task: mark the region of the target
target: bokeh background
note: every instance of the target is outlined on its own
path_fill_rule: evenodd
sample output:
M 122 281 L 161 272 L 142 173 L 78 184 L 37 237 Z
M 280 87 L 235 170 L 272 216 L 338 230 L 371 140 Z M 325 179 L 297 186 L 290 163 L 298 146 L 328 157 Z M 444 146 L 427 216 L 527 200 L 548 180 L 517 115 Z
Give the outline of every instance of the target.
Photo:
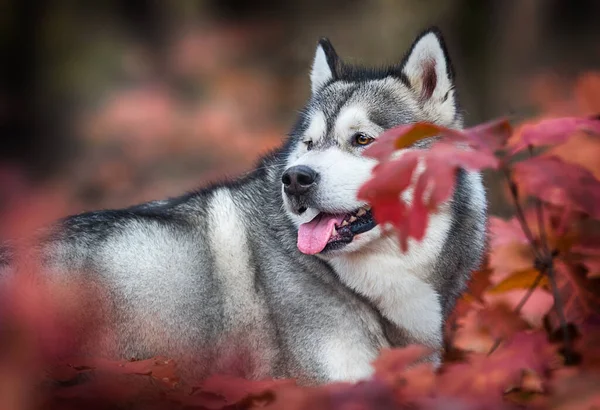
M 0 3 L 0 119 L 2 126 L 0 149 L 0 206 L 16 175 L 68 195 L 65 212 L 71 213 L 89 209 L 126 206 L 141 201 L 176 195 L 212 181 L 249 171 L 259 155 L 280 143 L 309 94 L 308 73 L 318 37 L 329 36 L 342 58 L 367 64 L 397 63 L 416 35 L 427 26 L 438 25 L 444 33 L 457 73 L 457 85 L 468 125 L 505 115 L 523 119 L 540 109 L 541 102 L 560 100 L 561 93 L 578 74 L 600 67 L 600 0 L 254 0 L 157 1 L 147 0 L 64 1 L 6 0 Z M 492 188 L 492 211 L 502 214 L 500 195 Z

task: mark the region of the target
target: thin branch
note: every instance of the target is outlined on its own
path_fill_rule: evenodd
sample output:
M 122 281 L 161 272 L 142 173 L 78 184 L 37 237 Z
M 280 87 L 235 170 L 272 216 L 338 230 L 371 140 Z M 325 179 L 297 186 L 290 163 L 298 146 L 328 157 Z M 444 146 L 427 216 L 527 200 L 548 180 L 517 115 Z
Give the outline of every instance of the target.
M 539 284 L 544 276 L 546 272 L 544 271 L 540 271 L 532 284 L 528 289 L 527 292 L 516 307 L 514 311 L 515 311 L 518 315 Z
M 526 220 L 524 212 L 522 207 L 519 201 L 518 189 L 515 183 L 512 179 L 509 170 L 503 167 L 503 171 L 508 183 L 511 194 L 515 207 L 516 212 L 516 216 L 520 224 L 521 228 L 525 235 L 533 251 L 535 258 L 540 259 L 540 254 L 533 235 Z
M 559 319 L 560 325 L 563 335 L 563 339 L 565 346 L 565 352 L 567 357 L 571 352 L 571 342 L 567 327 L 567 322 L 566 318 L 564 314 L 564 310 L 562 301 L 562 297 L 558 288 L 556 280 L 556 276 L 554 268 L 554 265 L 551 261 L 548 267 L 548 275 L 551 286 L 555 304 L 555 309 Z
M 544 271 L 540 271 L 533 282 L 528 289 L 526 293 L 515 308 L 513 312 L 518 315 L 539 284 L 544 276 L 545 272 Z M 504 338 L 500 337 L 495 340 L 493 345 L 490 349 L 487 355 L 491 355 L 500 345 L 503 339 Z
M 535 197 L 534 202 L 535 200 L 536 211 L 538 226 L 542 248 L 545 255 L 544 256 L 548 258 L 549 263 L 551 263 L 552 253 L 549 248 L 548 243 L 545 227 L 543 208 L 543 203 L 539 198 Z M 529 144 L 528 149 L 530 157 L 533 157 L 533 146 Z
M 567 361 L 571 351 L 571 343 L 567 327 L 567 323 L 563 307 L 562 298 L 556 282 L 556 274 L 554 264 L 555 251 L 551 251 L 549 246 L 545 228 L 543 209 L 543 203 L 537 196 L 534 200 L 535 202 L 539 233 L 543 256 L 537 260 L 537 268 L 546 270 L 551 284 L 555 305 L 555 309 L 557 313 L 563 335 L 563 340 L 565 347 L 565 355 Z M 533 157 L 533 146 L 529 145 L 528 149 L 530 157 Z

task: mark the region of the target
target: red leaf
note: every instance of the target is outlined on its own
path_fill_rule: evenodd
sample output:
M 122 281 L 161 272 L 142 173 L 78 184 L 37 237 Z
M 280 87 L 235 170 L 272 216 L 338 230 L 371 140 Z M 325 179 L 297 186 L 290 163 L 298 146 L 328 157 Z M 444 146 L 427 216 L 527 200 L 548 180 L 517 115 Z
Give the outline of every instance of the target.
M 249 380 L 237 377 L 218 375 L 214 375 L 203 381 L 193 394 L 199 400 L 190 400 L 196 403 L 208 408 L 218 409 L 239 404 L 242 402 L 249 404 L 254 401 L 264 401 L 268 402 L 273 400 L 274 396 L 272 392 L 274 389 L 286 386 L 295 386 L 294 380 Z
M 568 163 L 574 163 L 580 165 L 591 172 L 596 178 L 600 180 L 600 135 L 591 135 L 579 132 L 571 136 L 568 140 L 561 144 L 554 146 L 543 155 L 557 157 Z
M 523 370 L 529 370 L 543 376 L 554 364 L 555 353 L 553 348 L 548 342 L 545 333 L 528 333 L 522 332 L 516 334 L 493 353 L 489 356 L 482 354 L 471 354 L 469 363 L 450 364 L 438 380 L 438 392 L 442 394 L 476 403 L 483 408 L 489 408 L 484 405 L 498 404 L 506 390 L 521 383 Z
M 528 329 L 528 324 L 518 315 L 513 310 L 513 308 L 505 304 L 500 303 L 484 307 L 478 313 L 478 319 L 480 327 L 487 329 L 489 333 L 494 339 L 505 338 L 509 337 L 515 334 L 516 332 Z
M 418 123 L 399 126 L 386 131 L 377 138 L 377 143 L 368 148 L 363 155 L 381 160 L 388 159 L 395 150 L 408 148 L 420 140 L 437 136 L 441 137 L 444 142 L 460 142 L 468 144 L 473 149 L 491 154 L 505 145 L 513 130 L 506 119 L 492 121 L 463 130 L 452 129 L 429 123 Z
M 491 269 L 481 269 L 473 273 L 468 286 L 467 293 L 477 300 L 479 302 L 483 302 L 483 294 L 491 285 L 490 277 L 491 273 Z
M 425 233 L 428 221 L 428 212 L 436 210 L 439 206 L 450 198 L 454 189 L 456 171 L 460 168 L 471 170 L 477 170 L 483 168 L 494 168 L 498 166 L 498 161 L 493 155 L 480 152 L 469 151 L 447 143 L 436 143 L 428 150 L 416 150 L 406 151 L 398 158 L 379 164 L 373 171 L 373 177 L 362 186 L 358 193 L 358 197 L 367 201 L 372 205 L 375 218 L 380 224 L 390 223 L 397 229 L 402 250 L 407 251 L 409 238 L 422 239 Z M 417 176 L 411 203 L 407 204 L 400 196 L 408 191 L 415 176 L 415 169 L 420 158 L 425 165 L 424 171 Z
M 529 194 L 533 195 L 549 203 L 563 207 L 568 207 L 588 214 L 596 218 L 600 218 L 600 182 L 587 170 L 579 165 L 567 163 L 555 157 L 535 157 L 516 164 L 514 168 L 515 179 L 519 186 Z
M 513 137 L 510 152 L 512 155 L 526 148 L 530 145 L 535 146 L 551 145 L 563 143 L 575 132 L 581 130 L 589 131 L 596 134 L 600 134 L 600 121 L 594 118 L 574 117 L 565 117 L 563 118 L 550 118 L 531 123 L 527 123 L 518 128 Z
M 430 351 L 425 347 L 417 345 L 411 345 L 406 347 L 393 349 L 384 349 L 373 363 L 373 367 L 375 368 L 377 378 L 384 380 L 391 384 L 394 384 L 401 378 L 402 374 L 409 366 L 413 365 L 421 359 L 427 356 Z
M 425 123 L 413 123 L 415 124 L 402 125 L 388 130 L 378 136 L 376 145 L 375 143 L 365 151 L 364 155 L 381 160 L 387 159 L 396 150 L 410 147 L 415 143 L 423 139 L 432 137 L 440 134 L 444 130 L 448 130 L 435 124 Z
M 506 143 L 513 133 L 512 127 L 507 119 L 498 119 L 463 130 L 471 147 L 475 150 L 492 154 L 496 151 L 504 147 Z
M 555 272 L 557 285 L 562 301 L 563 312 L 568 323 L 581 324 L 592 318 L 600 318 L 600 281 L 587 279 L 585 273 L 569 266 L 561 260 L 557 260 L 555 264 Z M 559 320 L 554 309 L 549 317 L 554 328 L 558 328 Z

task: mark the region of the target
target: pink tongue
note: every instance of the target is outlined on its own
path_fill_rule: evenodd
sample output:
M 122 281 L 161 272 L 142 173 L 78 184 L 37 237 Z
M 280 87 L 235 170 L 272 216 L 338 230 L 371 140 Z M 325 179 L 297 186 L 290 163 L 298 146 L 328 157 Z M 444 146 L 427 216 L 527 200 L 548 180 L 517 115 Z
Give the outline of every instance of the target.
M 319 253 L 324 249 L 330 239 L 333 227 L 337 221 L 339 225 L 343 220 L 343 216 L 336 216 L 334 215 L 321 213 L 311 221 L 303 224 L 299 227 L 297 244 L 298 248 L 302 253 L 311 255 Z

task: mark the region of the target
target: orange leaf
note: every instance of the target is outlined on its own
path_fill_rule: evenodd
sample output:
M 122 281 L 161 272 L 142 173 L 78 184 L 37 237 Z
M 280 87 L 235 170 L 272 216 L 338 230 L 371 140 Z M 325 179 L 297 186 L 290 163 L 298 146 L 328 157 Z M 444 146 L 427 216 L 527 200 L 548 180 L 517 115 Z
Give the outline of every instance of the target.
M 411 146 L 415 143 L 423 139 L 435 136 L 439 134 L 441 129 L 440 127 L 429 123 L 416 123 L 410 127 L 407 131 L 398 137 L 395 142 L 394 147 L 397 149 L 401 149 L 406 148 Z
M 536 279 L 539 274 L 538 270 L 532 267 L 524 270 L 517 271 L 488 290 L 489 293 L 500 293 L 517 289 L 529 289 Z M 548 280 L 546 276 L 544 276 L 539 283 L 540 287 L 548 285 Z

